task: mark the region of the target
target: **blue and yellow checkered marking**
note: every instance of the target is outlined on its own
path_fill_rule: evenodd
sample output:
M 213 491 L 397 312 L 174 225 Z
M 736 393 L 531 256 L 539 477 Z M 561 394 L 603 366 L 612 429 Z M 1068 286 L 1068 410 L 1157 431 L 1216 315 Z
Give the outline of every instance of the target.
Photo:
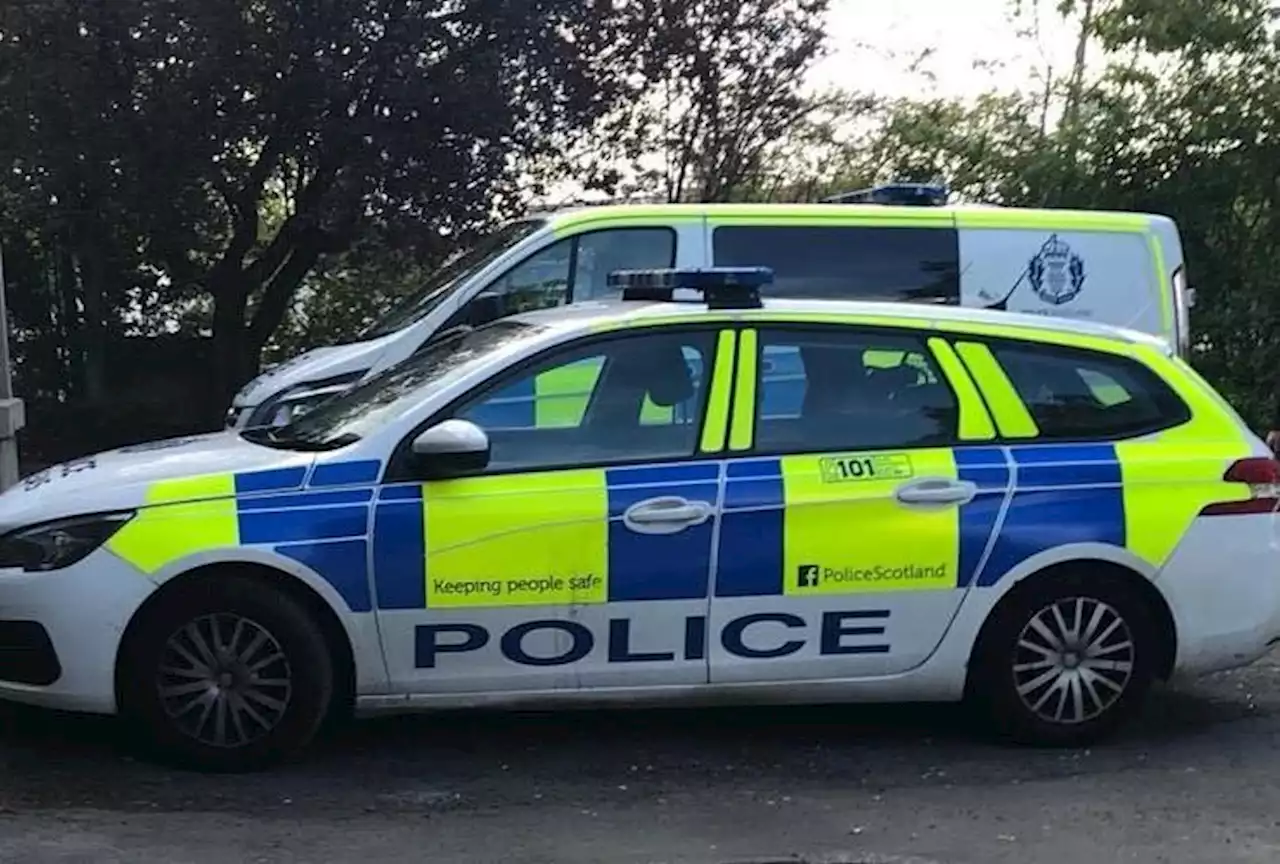
M 236 494 L 240 495 L 271 492 L 301 488 L 306 477 L 307 470 L 305 466 L 292 467 L 254 472 L 246 472 L 235 475 L 234 486 Z
M 1015 463 L 1015 488 L 995 543 L 977 584 L 982 587 L 996 584 L 1004 575 L 1030 557 L 1056 547 L 1077 543 L 1098 543 L 1121 548 L 1126 547 L 1125 508 L 1121 468 L 1112 444 L 1032 445 L 1009 448 Z
M 605 472 L 609 511 L 608 552 L 608 600 L 613 601 L 695 599 L 707 596 L 714 532 L 714 519 L 670 535 L 642 535 L 629 530 L 623 522 L 623 515 L 629 507 L 644 500 L 664 495 L 679 496 L 691 501 L 702 501 L 714 508 L 718 503 L 720 466 L 714 462 L 694 464 L 610 469 Z
M 368 612 L 373 606 L 368 577 L 368 555 L 369 505 L 373 496 L 372 488 L 354 488 L 328 491 L 298 492 L 236 498 L 236 513 L 239 542 L 245 545 L 269 545 L 278 553 L 307 566 L 327 581 L 354 612 Z
M 148 574 L 193 553 L 239 545 L 267 546 L 317 572 L 354 611 L 462 606 L 548 605 L 806 594 L 811 587 L 796 581 L 800 569 L 825 554 L 852 557 L 852 566 L 904 566 L 892 557 L 907 547 L 931 569 L 917 581 L 852 582 L 829 591 L 937 590 L 992 586 L 1027 559 L 1060 545 L 1090 543 L 1125 548 L 1136 513 L 1127 512 L 1123 465 L 1115 445 L 1104 444 L 977 446 L 887 454 L 820 454 L 662 464 L 374 487 L 382 467 L 378 461 L 331 463 L 310 471 L 297 467 L 165 481 L 152 487 L 147 506 L 108 545 Z M 623 515 L 635 503 L 664 495 L 705 502 L 721 515 L 674 534 L 639 534 L 625 527 Z M 924 515 L 894 504 L 890 491 L 904 473 L 953 476 L 978 487 L 973 501 Z M 883 487 L 854 482 L 830 483 L 826 462 L 865 459 L 893 468 L 893 484 Z M 518 586 L 495 593 L 458 594 L 432 579 L 524 580 L 551 576 L 551 587 Z M 1129 491 L 1129 508 L 1148 506 L 1152 496 Z M 859 524 L 874 526 L 860 539 Z
M 626 528 L 622 518 L 629 507 L 647 499 L 671 495 L 718 505 L 720 463 L 708 462 L 480 478 L 383 488 L 376 507 L 374 556 L 376 592 L 381 609 L 534 605 L 685 599 L 707 597 L 715 520 L 669 535 L 639 535 Z
M 368 570 L 370 505 L 381 464 L 376 459 L 325 464 L 308 473 L 306 466 L 184 478 L 154 484 L 148 492 L 148 505 L 107 543 L 112 550 L 144 572 L 154 573 L 171 563 L 198 553 L 239 546 L 265 546 L 308 567 L 329 583 L 353 612 L 367 612 L 373 609 Z
M 368 485 L 376 483 L 381 474 L 382 464 L 380 460 L 355 460 L 317 465 L 306 482 L 309 487 L 326 487 Z
M 417 483 L 384 487 L 380 490 L 375 510 L 373 555 L 376 598 L 380 609 L 420 609 L 426 607 L 426 582 L 424 578 L 425 549 L 422 486 Z
M 799 470 L 792 472 L 793 482 L 788 483 L 786 461 L 819 461 L 821 456 L 750 459 L 728 463 L 715 588 L 718 597 L 779 596 L 821 586 L 799 584 L 802 567 L 851 564 L 853 569 L 885 567 L 889 575 L 884 580 L 853 582 L 831 590 L 934 589 L 969 586 L 977 574 L 1009 486 L 1010 472 L 1004 452 L 998 447 L 976 447 L 951 450 L 954 477 L 977 485 L 976 498 L 959 508 L 923 515 L 902 509 L 890 498 L 888 484 L 880 484 L 859 496 L 844 483 L 826 493 Z M 893 537 L 885 537 L 885 531 L 917 539 L 905 554 L 920 557 L 920 570 L 905 570 L 902 578 L 893 578 L 894 571 L 912 567 Z M 931 475 L 947 470 L 945 454 L 935 453 L 933 469 Z M 874 533 L 859 538 L 860 528 Z M 908 454 L 919 459 L 922 451 Z

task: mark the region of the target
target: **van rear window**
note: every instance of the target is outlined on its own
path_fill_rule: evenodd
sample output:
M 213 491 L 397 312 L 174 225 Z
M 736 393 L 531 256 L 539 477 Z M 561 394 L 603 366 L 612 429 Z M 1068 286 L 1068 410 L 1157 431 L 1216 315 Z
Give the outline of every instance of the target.
M 959 244 L 956 230 L 948 228 L 865 226 L 722 226 L 713 230 L 713 253 L 716 266 L 773 268 L 775 281 L 768 291 L 769 296 L 790 298 L 907 301 L 959 305 Z

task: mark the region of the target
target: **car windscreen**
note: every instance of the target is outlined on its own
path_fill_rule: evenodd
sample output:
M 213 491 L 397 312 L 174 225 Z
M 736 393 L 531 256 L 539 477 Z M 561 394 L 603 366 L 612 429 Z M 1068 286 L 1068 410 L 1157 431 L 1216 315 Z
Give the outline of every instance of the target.
M 483 268 L 509 248 L 534 233 L 545 224 L 544 220 L 528 219 L 510 223 L 489 234 L 473 245 L 455 252 L 416 290 L 403 297 L 385 314 L 359 335 L 361 339 L 373 339 L 390 334 L 419 320 L 449 296 L 453 288 L 471 274 Z
M 766 290 L 768 296 L 784 298 L 902 301 L 958 305 L 960 296 L 959 248 L 957 231 L 948 227 L 764 225 L 756 226 L 719 226 L 712 235 L 714 263 L 723 267 L 767 267 L 773 269 L 774 281 Z
M 497 352 L 540 333 L 544 328 L 526 323 L 504 320 L 473 330 L 461 331 L 427 343 L 415 355 L 322 404 L 288 425 L 272 430 L 251 430 L 244 435 L 253 442 L 283 449 L 316 450 L 340 446 L 357 441 L 393 421 L 419 402 L 427 392 L 451 376 Z

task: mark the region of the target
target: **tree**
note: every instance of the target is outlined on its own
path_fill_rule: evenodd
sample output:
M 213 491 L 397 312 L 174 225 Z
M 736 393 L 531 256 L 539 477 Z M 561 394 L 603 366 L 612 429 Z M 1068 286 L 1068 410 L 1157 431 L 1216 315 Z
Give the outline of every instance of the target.
M 590 175 L 586 185 L 613 193 L 655 193 L 669 201 L 727 201 L 755 192 L 772 149 L 783 144 L 816 105 L 803 94 L 806 74 L 825 49 L 823 23 L 829 0 L 633 0 L 622 5 L 622 32 L 627 33 L 627 93 L 618 110 L 607 115 L 584 146 Z
M 193 0 L 32 0 L 0 8 L 0 154 L 17 168 L 8 183 L 77 262 L 84 319 L 93 329 L 123 306 L 120 296 L 161 290 L 173 309 L 207 315 L 216 357 L 208 407 L 217 412 L 256 368 L 258 355 L 280 323 L 303 279 L 323 257 L 341 252 L 369 233 L 395 234 L 404 224 L 427 224 L 439 236 L 491 220 L 513 188 L 515 160 L 538 154 L 553 136 L 588 122 L 608 105 L 612 72 L 609 4 L 572 0 L 531 0 L 518 4 L 474 0 L 251 0 L 241 4 Z
M 1126 210 L 1167 214 L 1179 224 L 1190 281 L 1198 296 L 1193 314 L 1194 362 L 1257 426 L 1269 425 L 1280 387 L 1280 279 L 1273 262 L 1280 259 L 1280 188 L 1274 168 L 1280 161 L 1280 51 L 1266 29 L 1266 4 L 1243 0 L 1114 0 L 1094 4 L 1088 37 L 1104 49 L 1097 73 L 1080 70 L 1050 92 L 1063 119 L 1055 125 L 1041 122 L 1045 103 L 1043 93 L 988 94 L 971 101 L 900 101 L 884 105 L 874 126 L 845 145 L 844 175 L 829 183 L 836 188 L 880 180 L 945 178 L 960 198 L 1012 205 Z M 1067 2 L 1062 13 L 1080 15 L 1084 10 Z

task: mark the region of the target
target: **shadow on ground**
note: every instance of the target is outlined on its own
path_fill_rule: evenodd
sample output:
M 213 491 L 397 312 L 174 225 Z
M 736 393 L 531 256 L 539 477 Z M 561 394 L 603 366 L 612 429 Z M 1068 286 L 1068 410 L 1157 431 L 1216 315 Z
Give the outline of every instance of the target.
M 133 759 L 118 725 L 109 720 L 0 705 L 0 809 L 87 807 L 124 811 L 197 809 L 245 812 L 317 810 L 363 811 L 501 806 L 557 800 L 587 801 L 598 790 L 649 797 L 749 784 L 787 789 L 838 782 L 876 789 L 942 782 L 986 784 L 1086 772 L 1123 770 L 1235 720 L 1265 715 L 1247 693 L 1220 686 L 1210 692 L 1165 690 L 1154 693 L 1141 717 L 1113 741 L 1092 750 L 1030 750 L 1001 745 L 984 738 L 957 705 L 795 707 L 524 713 L 470 712 L 361 721 L 325 742 L 303 762 L 252 776 L 203 776 L 163 768 Z

